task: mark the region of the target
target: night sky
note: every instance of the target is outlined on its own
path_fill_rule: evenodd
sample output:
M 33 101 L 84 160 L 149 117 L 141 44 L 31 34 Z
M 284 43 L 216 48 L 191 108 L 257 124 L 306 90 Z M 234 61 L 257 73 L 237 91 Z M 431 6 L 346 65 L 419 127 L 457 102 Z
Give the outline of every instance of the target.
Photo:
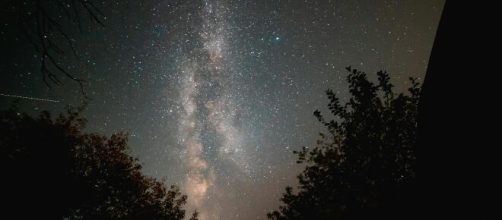
M 86 81 L 85 90 L 91 100 L 84 114 L 88 121 L 88 131 L 109 134 L 120 131 L 128 131 L 131 153 L 139 158 L 145 174 L 166 179 L 166 183 L 179 185 L 189 198 L 187 208 L 190 214 L 195 208 L 201 212 L 201 219 L 265 219 L 268 211 L 276 209 L 285 186 L 296 185 L 296 177 L 303 167 L 295 164 L 296 158 L 292 151 L 315 143 L 318 133 L 324 131 L 312 114 L 315 109 L 325 110 L 327 102 L 324 91 L 330 88 L 342 97 L 347 98 L 346 65 L 368 72 L 373 79 L 377 70 L 388 70 L 397 91 L 404 91 L 409 85 L 408 77 L 418 77 L 420 81 L 424 76 L 444 0 L 402 0 L 396 1 L 280 0 L 146 0 L 142 1 L 98 1 L 106 17 L 104 27 L 86 25 L 83 32 L 75 31 L 70 34 L 75 41 L 78 58 L 70 53 L 57 57 L 67 70 Z M 45 109 L 59 113 L 68 105 L 77 106 L 84 99 L 76 83 L 66 78 L 64 86 L 56 86 L 50 89 L 43 83 L 39 69 L 39 57 L 29 45 L 19 40 L 14 55 L 1 65 L 0 86 L 0 108 L 5 109 L 15 99 L 6 95 L 23 96 L 20 108 L 31 113 Z M 2 38 L 9 34 L 1 31 Z M 27 97 L 47 100 L 34 100 Z

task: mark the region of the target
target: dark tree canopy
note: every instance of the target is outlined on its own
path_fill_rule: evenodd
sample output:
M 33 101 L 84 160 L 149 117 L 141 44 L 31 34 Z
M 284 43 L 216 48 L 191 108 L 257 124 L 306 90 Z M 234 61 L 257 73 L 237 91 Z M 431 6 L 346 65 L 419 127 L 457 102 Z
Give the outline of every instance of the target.
M 360 219 L 380 217 L 390 217 L 397 207 L 402 206 L 404 201 L 403 196 L 415 179 L 415 148 L 417 140 L 417 110 L 420 90 L 419 85 L 414 79 L 410 79 L 412 83 L 408 94 L 395 94 L 392 90 L 393 85 L 389 81 L 389 75 L 385 72 L 378 72 L 378 83 L 374 84 L 368 80 L 365 73 L 347 66 L 350 97 L 347 103 L 342 104 L 336 94 L 331 90 L 326 91 L 329 101 L 328 107 L 333 118 L 329 120 L 317 110 L 313 114 L 328 130 L 329 134 L 321 134 L 316 147 L 310 148 L 304 147 L 301 151 L 295 152 L 298 156 L 298 163 L 304 163 L 307 167 L 298 177 L 299 183 L 298 192 L 294 192 L 292 187 L 288 187 L 280 200 L 284 203 L 279 209 L 268 214 L 269 219 L 279 220 L 294 219 Z
M 82 108 L 69 110 L 54 119 L 48 112 L 43 112 L 36 118 L 20 112 L 15 106 L 0 113 L 0 155 L 2 179 L 2 214 L 5 219 L 148 219 L 168 220 L 183 219 L 185 212 L 183 208 L 187 198 L 181 194 L 177 187 L 166 188 L 164 182 L 141 174 L 141 167 L 137 160 L 127 154 L 127 135 L 123 132 L 108 137 L 93 133 L 83 133 L 87 121 L 80 116 Z
M 198 220 L 198 215 L 199 215 L 198 211 L 195 211 L 192 215 L 190 219 L 188 220 Z

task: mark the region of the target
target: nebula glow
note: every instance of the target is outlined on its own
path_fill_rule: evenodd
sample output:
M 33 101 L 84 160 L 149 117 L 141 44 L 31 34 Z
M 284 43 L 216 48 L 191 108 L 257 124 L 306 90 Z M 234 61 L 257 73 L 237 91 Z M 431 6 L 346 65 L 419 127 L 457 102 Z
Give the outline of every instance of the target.
M 189 199 L 189 207 L 200 211 L 202 220 L 219 218 L 217 209 L 208 210 L 205 203 L 209 200 L 207 193 L 213 188 L 216 180 L 214 167 L 203 158 L 206 151 L 216 151 L 219 159 L 231 161 L 245 173 L 249 173 L 245 152 L 242 148 L 240 131 L 234 125 L 234 120 L 237 108 L 232 96 L 233 92 L 228 80 L 232 72 L 225 61 L 226 39 L 229 35 L 224 18 L 225 6 L 214 2 L 205 1 L 200 13 L 204 24 L 192 28 L 200 28 L 199 37 L 202 47 L 194 49 L 186 54 L 178 66 L 182 76 L 180 99 L 184 112 L 180 118 L 178 141 L 186 148 L 183 152 L 187 162 L 188 171 L 184 185 Z M 218 144 L 212 149 L 201 141 L 201 132 L 211 132 Z

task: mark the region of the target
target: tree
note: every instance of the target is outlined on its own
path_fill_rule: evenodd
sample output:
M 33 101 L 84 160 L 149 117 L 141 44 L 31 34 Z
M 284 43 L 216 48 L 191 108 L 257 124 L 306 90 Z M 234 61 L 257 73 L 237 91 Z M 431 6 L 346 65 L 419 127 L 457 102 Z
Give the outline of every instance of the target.
M 91 22 L 99 25 L 104 26 L 103 22 L 106 18 L 99 8 L 95 1 L 89 0 L 0 0 L 1 11 L 0 18 L 2 18 L 4 31 L 2 31 L 2 35 L 6 32 L 8 37 L 2 39 L 8 49 L 15 51 L 20 49 L 12 46 L 18 46 L 20 39 L 23 44 L 27 43 L 31 44 L 40 57 L 40 71 L 42 75 L 44 83 L 50 88 L 51 84 L 62 85 L 61 75 L 70 79 L 78 83 L 82 93 L 85 95 L 83 87 L 84 80 L 76 76 L 65 69 L 64 65 L 59 62 L 58 56 L 69 50 L 76 56 L 75 44 L 75 40 L 70 33 L 74 31 L 68 27 L 77 27 L 81 33 L 85 18 L 90 18 Z M 5 50 L 2 53 L 10 53 L 13 51 Z M 8 57 L 12 54 L 2 54 Z
M 329 120 L 324 117 L 318 109 L 313 114 L 328 130 L 328 134 L 321 133 L 317 145 L 310 149 L 305 147 L 300 151 L 294 151 L 298 156 L 298 163 L 302 163 L 307 166 L 298 177 L 299 183 L 298 192 L 293 192 L 293 187 L 287 187 L 281 199 L 284 204 L 277 210 L 267 214 L 268 218 L 276 220 L 295 219 L 354 219 L 382 217 L 396 217 L 397 209 L 406 205 L 406 195 L 409 188 L 415 181 L 415 155 L 417 124 L 417 113 L 420 89 L 418 83 L 410 77 L 412 84 L 409 89 L 410 95 L 396 94 L 391 90 L 393 86 L 389 81 L 389 75 L 385 72 L 378 72 L 378 84 L 368 81 L 366 73 L 347 67 L 350 98 L 347 103 L 342 104 L 338 96 L 331 90 L 326 91 L 329 101 L 328 107 L 334 119 Z
M 198 211 L 195 210 L 190 219 L 191 220 L 198 220 L 198 215 L 199 215 Z
M 2 214 L 9 218 L 24 219 L 160 219 L 168 220 L 183 219 L 185 215 L 183 208 L 187 198 L 173 185 L 168 190 L 163 182 L 141 174 L 141 166 L 136 159 L 127 154 L 127 133 L 118 133 L 108 137 L 94 133 L 84 133 L 86 120 L 79 115 L 83 108 L 69 108 L 67 112 L 53 119 L 48 112 L 43 112 L 35 118 L 21 112 L 14 106 L 0 114 L 0 167 L 2 175 Z

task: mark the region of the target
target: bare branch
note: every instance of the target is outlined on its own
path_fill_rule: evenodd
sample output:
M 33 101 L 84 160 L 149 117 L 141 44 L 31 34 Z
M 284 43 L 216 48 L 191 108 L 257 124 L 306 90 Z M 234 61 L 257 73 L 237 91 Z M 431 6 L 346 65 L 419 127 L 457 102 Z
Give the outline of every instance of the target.
M 88 15 L 92 22 L 104 26 L 103 19 L 105 16 L 91 0 L 33 0 L 29 1 L 9 1 L 3 2 L 2 7 L 13 7 L 17 16 L 18 25 L 21 27 L 21 32 L 27 40 L 41 56 L 40 65 L 40 69 L 44 83 L 51 89 L 51 84 L 61 85 L 63 84 L 59 77 L 61 74 L 66 77 L 78 83 L 82 94 L 87 98 L 84 91 L 84 81 L 66 70 L 57 60 L 57 55 L 62 54 L 65 52 L 57 38 L 61 37 L 68 46 L 75 57 L 78 57 L 73 40 L 63 26 L 61 22 L 69 21 L 77 25 L 80 32 L 82 33 L 81 9 Z

